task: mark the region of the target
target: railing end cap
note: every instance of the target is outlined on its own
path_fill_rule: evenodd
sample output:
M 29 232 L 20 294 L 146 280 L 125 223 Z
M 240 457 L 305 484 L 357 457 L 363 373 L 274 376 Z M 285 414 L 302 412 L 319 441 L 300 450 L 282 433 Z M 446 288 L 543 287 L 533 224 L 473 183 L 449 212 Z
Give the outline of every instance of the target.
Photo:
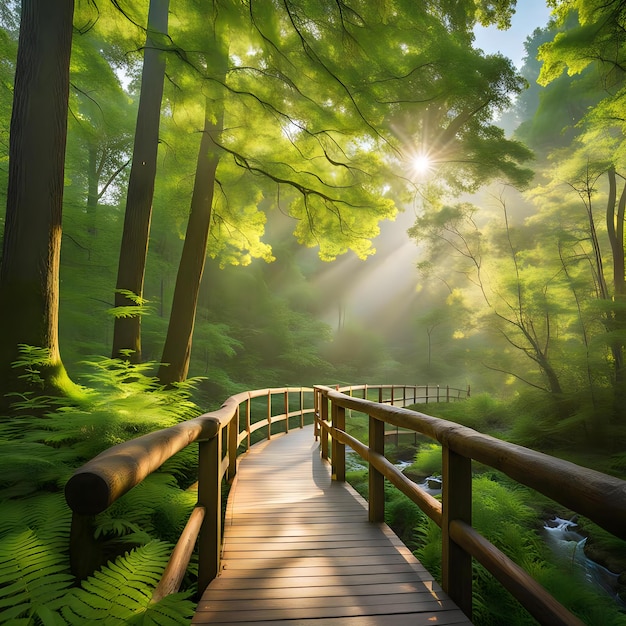
M 67 503 L 74 513 L 82 515 L 95 515 L 105 510 L 110 505 L 110 492 L 109 485 L 103 477 L 95 473 L 87 471 L 78 471 L 67 482 L 65 488 L 65 498 Z

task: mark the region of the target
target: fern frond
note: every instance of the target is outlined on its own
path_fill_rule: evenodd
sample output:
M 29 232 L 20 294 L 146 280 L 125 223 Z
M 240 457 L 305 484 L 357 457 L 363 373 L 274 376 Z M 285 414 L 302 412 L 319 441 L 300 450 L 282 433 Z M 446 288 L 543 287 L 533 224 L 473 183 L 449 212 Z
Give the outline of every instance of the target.
M 197 502 L 197 489 L 184 491 L 170 492 L 166 500 L 162 502 L 153 517 L 155 529 L 159 537 L 174 543 L 177 541 L 193 509 Z
M 161 472 L 169 473 L 175 476 L 179 482 L 187 484 L 196 480 L 197 474 L 198 451 L 196 446 L 187 446 L 180 451 L 165 462 L 161 467 Z
M 187 624 L 193 614 L 194 607 L 185 594 L 174 594 L 155 604 L 151 604 L 152 593 L 169 558 L 171 546 L 163 542 L 154 541 L 129 553 L 106 566 L 84 581 L 80 589 L 74 589 L 66 596 L 66 603 L 62 610 L 62 614 L 69 624 L 80 626 L 91 623 L 106 625 L 154 623 L 158 625 L 177 624 Z
M 112 316 L 116 319 L 138 317 L 138 316 L 147 314 L 148 310 L 143 306 L 128 305 L 130 306 L 120 306 L 108 309 L 107 313 Z
M 32 615 L 40 608 L 44 606 L 51 610 L 59 608 L 65 595 L 73 582 L 73 577 L 69 574 L 66 556 L 52 549 L 38 538 L 35 532 L 29 529 L 23 532 L 8 535 L 0 541 L 0 623 L 14 624 Z
M 62 462 L 62 455 L 52 448 L 37 442 L 19 441 L 0 441 L 0 497 L 5 498 L 29 495 L 43 487 L 55 489 L 68 478 L 71 473 L 69 467 Z
M 34 532 L 40 540 L 46 544 L 48 548 L 61 553 L 66 552 L 69 539 L 71 519 L 71 513 L 62 493 L 49 494 L 41 493 L 34 496 L 18 500 L 6 500 L 1 503 L 2 509 L 2 516 L 0 520 L 0 539 L 5 536 L 24 531 L 28 529 Z
M 124 296 L 129 300 L 135 304 L 141 306 L 147 304 L 149 301 L 141 296 L 140 296 L 132 291 L 125 289 L 116 289 L 115 292 Z

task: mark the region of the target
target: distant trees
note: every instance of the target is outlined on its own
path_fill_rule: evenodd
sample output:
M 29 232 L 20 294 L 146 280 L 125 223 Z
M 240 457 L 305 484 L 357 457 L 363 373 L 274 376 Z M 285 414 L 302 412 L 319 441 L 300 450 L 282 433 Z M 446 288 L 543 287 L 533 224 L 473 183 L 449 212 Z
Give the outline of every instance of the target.
M 497 203 L 506 207 L 503 221 L 493 209 L 493 197 L 474 198 L 474 206 L 430 203 L 412 230 L 415 239 L 428 241 L 431 256 L 423 267 L 440 276 L 444 274 L 451 288 L 462 289 L 468 304 L 484 300 L 476 315 L 478 334 L 497 329 L 506 341 L 483 364 L 546 390 L 560 404 L 556 416 L 572 427 L 594 423 L 593 432 L 601 438 L 626 418 L 626 385 L 624 364 L 626 337 L 624 218 L 626 213 L 624 107 L 626 43 L 623 33 L 623 9 L 620 2 L 555 2 L 557 20 L 550 30 L 536 31 L 527 42 L 528 58 L 522 73 L 539 83 L 521 97 L 516 108 L 522 122 L 516 134 L 535 150 L 541 167 L 524 197 L 508 189 Z M 519 355 L 530 357 L 525 366 Z

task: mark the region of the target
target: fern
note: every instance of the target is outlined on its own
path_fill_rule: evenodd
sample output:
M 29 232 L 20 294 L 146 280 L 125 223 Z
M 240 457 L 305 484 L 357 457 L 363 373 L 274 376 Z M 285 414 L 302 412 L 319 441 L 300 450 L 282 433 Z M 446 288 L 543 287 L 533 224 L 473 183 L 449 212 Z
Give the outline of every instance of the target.
M 126 318 L 142 316 L 152 312 L 150 308 L 146 305 L 150 302 L 146 299 L 131 291 L 124 289 L 117 289 L 116 293 L 123 295 L 128 300 L 134 303 L 133 305 L 119 306 L 114 307 L 107 310 L 107 313 L 117 319 L 120 318 Z
M 5 623 L 28 623 L 28 619 L 44 607 L 51 611 L 61 607 L 63 599 L 74 580 L 68 571 L 66 555 L 56 551 L 39 539 L 33 530 L 29 530 L 9 535 L 0 541 L 0 624 Z
M 62 615 L 70 625 L 82 625 L 92 623 L 105 625 L 151 623 L 166 626 L 172 624 L 187 624 L 193 614 L 194 604 L 187 599 L 189 594 L 182 593 L 174 594 L 155 604 L 151 603 L 152 592 L 158 582 L 169 557 L 171 546 L 163 542 L 154 541 L 144 546 L 132 551 L 100 570 L 83 582 L 81 588 L 72 590 L 67 596 L 65 605 L 62 609 Z
M 0 497 L 5 498 L 11 498 L 28 495 L 42 489 L 59 491 L 71 474 L 71 470 L 66 462 L 71 460 L 74 455 L 61 453 L 45 445 L 33 442 L 15 441 L 13 442 L 0 442 Z
M 196 457 L 193 451 L 186 451 L 168 464 L 169 473 L 161 472 L 153 475 L 118 501 L 96 520 L 96 536 L 104 543 L 111 537 L 115 550 L 121 545 L 147 544 L 96 572 L 80 589 L 72 589 L 73 578 L 69 572 L 68 549 L 71 513 L 63 498 L 62 487 L 74 469 L 109 446 L 150 431 L 169 426 L 199 414 L 199 409 L 189 400 L 194 381 L 166 391 L 149 372 L 154 370 L 154 364 L 131 365 L 119 360 L 101 359 L 92 365 L 91 389 L 72 402 L 29 395 L 17 399 L 22 411 L 0 422 L 0 624 L 49 626 L 92 623 L 115 624 L 141 623 L 162 625 L 188 623 L 194 606 L 184 593 L 172 595 L 155 604 L 149 604 L 152 592 L 170 554 L 168 545 L 153 538 L 175 539 L 196 499 L 193 494 L 181 491 L 177 479 L 186 484 L 193 474 Z M 30 363 L 43 356 L 35 352 L 23 357 Z

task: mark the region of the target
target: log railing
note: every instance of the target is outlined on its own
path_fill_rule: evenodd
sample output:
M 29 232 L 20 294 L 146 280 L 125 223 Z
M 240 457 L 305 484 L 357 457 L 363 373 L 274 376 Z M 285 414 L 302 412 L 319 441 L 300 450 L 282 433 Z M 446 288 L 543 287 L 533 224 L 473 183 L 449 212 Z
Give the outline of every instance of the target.
M 267 430 L 256 434 L 270 439 L 277 431 L 277 423 L 287 433 L 292 420 L 303 426 L 307 415 L 313 415 L 313 388 L 302 387 L 255 390 L 231 396 L 219 409 L 166 429 L 159 430 L 115 446 L 103 452 L 77 470 L 65 486 L 66 500 L 73 512 L 70 540 L 70 560 L 72 571 L 77 578 L 85 578 L 101 565 L 100 545 L 94 538 L 94 518 L 186 446 L 198 441 L 198 501 L 178 542 L 153 597 L 154 602 L 178 589 L 198 538 L 198 589 L 203 590 L 219 571 L 221 547 L 221 488 L 223 479 L 232 480 L 236 475 L 238 448 L 250 449 L 255 431 Z M 297 404 L 297 409 L 290 409 L 291 404 Z
M 203 591 L 219 570 L 221 547 L 221 489 L 223 480 L 231 480 L 236 476 L 238 451 L 248 451 L 254 439 L 269 438 L 280 429 L 287 433 L 294 420 L 302 428 L 308 415 L 313 422 L 314 406 L 314 388 L 295 388 L 277 388 L 249 391 L 232 396 L 217 410 L 171 427 L 150 433 L 106 450 L 77 470 L 65 486 L 66 499 L 73 512 L 70 540 L 70 559 L 72 571 L 78 579 L 85 578 L 102 564 L 101 546 L 94 538 L 95 515 L 104 511 L 116 500 L 142 481 L 175 454 L 190 444 L 198 443 L 198 501 L 174 550 L 161 582 L 154 593 L 153 601 L 177 591 L 198 539 L 198 590 Z M 437 386 L 402 386 L 382 385 L 357 387 L 383 402 L 427 402 L 447 398 L 449 402 L 466 396 L 470 391 L 445 388 L 445 392 Z
M 402 408 L 369 401 L 367 387 L 347 387 L 335 389 L 319 386 L 315 388 L 316 432 L 321 437 L 321 455 L 331 459 L 332 473 L 334 480 L 345 481 L 345 445 L 349 446 L 369 463 L 369 520 L 381 523 L 384 519 L 384 482 L 385 478 L 414 502 L 442 528 L 442 586 L 447 593 L 471 619 L 472 609 L 472 557 L 480 563 L 542 624 L 569 626 L 582 626 L 582 622 L 561 605 L 527 573 L 471 527 L 472 481 L 472 459 L 502 472 L 519 483 L 538 491 L 571 510 L 582 514 L 617 537 L 626 539 L 626 482 L 562 460 L 484 435 L 461 425 Z M 384 457 L 385 423 L 420 433 L 438 441 L 442 447 L 442 498 L 441 502 L 421 490 Z M 346 433 L 345 419 L 346 409 L 369 415 L 369 447 Z M 364 398 L 353 397 L 360 390 Z M 332 445 L 329 455 L 329 440 Z

